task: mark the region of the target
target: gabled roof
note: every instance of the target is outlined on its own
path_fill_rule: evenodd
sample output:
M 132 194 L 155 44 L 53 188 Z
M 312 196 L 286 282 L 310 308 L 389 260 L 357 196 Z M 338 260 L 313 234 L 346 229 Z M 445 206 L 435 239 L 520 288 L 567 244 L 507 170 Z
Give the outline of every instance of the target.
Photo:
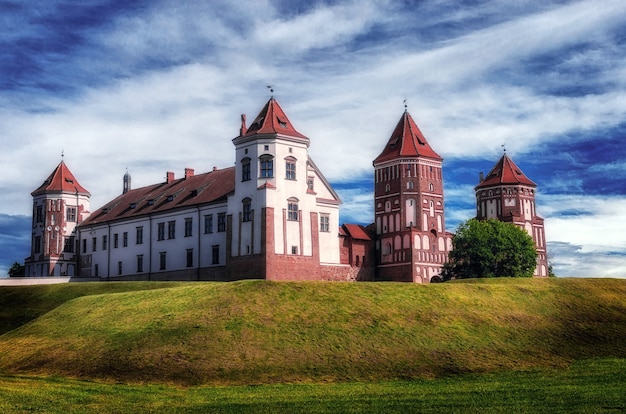
M 348 236 L 349 235 L 352 239 L 359 240 L 363 240 L 368 241 L 372 240 L 372 236 L 368 232 L 365 227 L 357 224 L 342 224 L 342 228 Z
M 67 166 L 63 161 L 61 161 L 40 187 L 39 187 L 30 194 L 34 196 L 50 193 L 63 193 L 80 194 L 90 196 L 90 193 L 83 187 L 79 183 Z
M 123 219 L 148 215 L 203 204 L 226 201 L 228 195 L 234 191 L 235 185 L 235 167 L 230 167 L 225 169 L 213 171 L 188 177 L 131 190 L 119 196 L 100 208 L 94 211 L 89 218 L 82 222 L 80 226 L 85 226 Z
M 259 134 L 280 134 L 309 140 L 307 137 L 297 131 L 293 126 L 276 100 L 272 97 L 267 103 L 248 128 L 244 130 L 242 129 L 241 137 L 247 137 Z
M 374 164 L 376 164 L 397 158 L 406 157 L 425 157 L 435 159 L 441 161 L 442 159 L 430 146 L 420 130 L 409 113 L 405 110 L 384 149 L 378 157 L 374 160 Z
M 517 185 L 521 184 L 536 187 L 536 184 L 525 175 L 506 153 L 505 153 L 482 181 L 474 189 L 484 188 L 502 185 Z

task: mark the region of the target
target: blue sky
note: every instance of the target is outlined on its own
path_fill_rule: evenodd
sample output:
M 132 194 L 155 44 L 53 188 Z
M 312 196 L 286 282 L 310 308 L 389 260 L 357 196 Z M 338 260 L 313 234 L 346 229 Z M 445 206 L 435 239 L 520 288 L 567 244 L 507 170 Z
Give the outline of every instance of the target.
M 181 176 L 186 166 L 201 172 L 234 164 L 232 139 L 238 134 L 240 113 L 254 117 L 270 97 L 266 85 L 274 85 L 275 96 L 297 129 L 311 139 L 310 154 L 343 199 L 342 221 L 367 224 L 373 220 L 372 160 L 379 154 L 404 110 L 403 100 L 433 148 L 444 157 L 446 224 L 450 231 L 474 214 L 474 192 L 480 171 L 488 171 L 502 154 L 502 143 L 519 167 L 538 184 L 537 210 L 545 220 L 550 260 L 558 276 L 626 277 L 626 1 L 381 1 L 122 1 L 86 0 L 0 1 L 0 158 L 3 168 L 0 185 L 5 200 L 0 205 L 0 274 L 29 254 L 31 194 L 61 160 L 61 154 L 82 185 L 92 193 L 92 211 L 122 192 L 122 176 L 128 167 L 135 188 L 161 181 L 168 170 Z

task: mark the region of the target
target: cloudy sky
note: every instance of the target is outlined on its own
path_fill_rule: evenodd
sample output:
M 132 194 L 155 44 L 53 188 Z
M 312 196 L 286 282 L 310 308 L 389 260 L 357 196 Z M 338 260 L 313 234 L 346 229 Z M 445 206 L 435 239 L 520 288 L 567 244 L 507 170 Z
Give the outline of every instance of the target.
M 626 277 L 626 1 L 563 1 L 531 0 L 322 1 L 268 0 L 262 1 L 0 0 L 0 187 L 4 198 L 0 206 L 0 276 L 16 261 L 23 262 L 30 249 L 31 191 L 38 187 L 61 160 L 61 154 L 82 185 L 91 192 L 92 211 L 120 193 L 126 167 L 132 175 L 133 188 L 161 181 L 169 169 L 181 177 L 186 166 L 201 172 L 234 164 L 233 138 L 238 134 L 241 112 L 253 118 L 269 98 L 268 85 L 296 128 L 311 139 L 310 154 L 343 199 L 342 221 L 366 224 L 373 221 L 372 160 L 380 153 L 403 112 L 406 98 L 408 109 L 433 148 L 443 156 L 447 226 L 450 231 L 474 214 L 474 191 L 480 171 L 488 171 L 502 154 L 502 144 L 519 167 L 538 184 L 537 209 L 545 220 L 550 260 L 558 276 Z

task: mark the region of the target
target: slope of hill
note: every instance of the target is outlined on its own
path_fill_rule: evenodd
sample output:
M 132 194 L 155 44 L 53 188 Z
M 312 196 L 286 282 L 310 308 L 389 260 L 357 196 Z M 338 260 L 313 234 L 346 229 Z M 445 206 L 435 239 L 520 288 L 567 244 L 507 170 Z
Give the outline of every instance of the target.
M 246 281 L 230 283 L 129 284 L 126 292 L 116 284 L 95 284 L 80 295 L 80 285 L 64 285 L 76 290 L 69 296 L 60 285 L 56 294 L 37 295 L 35 287 L 0 288 L 3 305 L 20 303 L 20 296 L 49 303 L 50 312 L 39 311 L 35 319 L 0 336 L 0 368 L 1 372 L 67 376 L 88 379 L 133 382 L 160 382 L 184 384 L 233 384 L 369 380 L 436 377 L 461 373 L 554 366 L 563 368 L 573 361 L 601 357 L 626 357 L 626 280 L 598 279 L 501 279 L 427 285 L 384 283 L 279 283 L 263 281 Z M 14 317 L 6 326 L 17 325 Z

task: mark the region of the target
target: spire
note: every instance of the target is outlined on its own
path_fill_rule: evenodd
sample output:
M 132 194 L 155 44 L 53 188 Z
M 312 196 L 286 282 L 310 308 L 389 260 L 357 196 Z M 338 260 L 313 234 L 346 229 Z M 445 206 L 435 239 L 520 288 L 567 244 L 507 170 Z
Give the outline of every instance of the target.
M 128 171 L 128 168 L 126 168 L 126 172 L 123 177 L 123 194 L 124 194 L 131 190 L 131 176 Z
M 89 192 L 83 187 L 79 183 L 67 166 L 64 161 L 61 161 L 54 170 L 43 183 L 43 184 L 30 194 L 36 196 L 50 192 L 63 193 L 82 194 L 90 196 Z
M 478 185 L 476 189 L 496 186 L 505 184 L 512 185 L 519 185 L 517 184 L 527 185 L 532 187 L 536 187 L 535 183 L 529 179 L 505 152 L 499 160 L 482 181 Z
M 241 130 L 241 137 L 245 137 L 260 134 L 279 134 L 299 138 L 308 139 L 307 137 L 295 130 L 293 126 L 276 100 L 272 96 L 248 128 L 245 127 L 245 118 L 242 118 L 243 123 Z
M 374 164 L 400 157 L 423 157 L 435 159 L 441 161 L 442 159 L 431 147 L 416 124 L 407 110 L 405 100 L 405 111 L 400 119 L 384 149 L 378 157 L 374 160 Z

